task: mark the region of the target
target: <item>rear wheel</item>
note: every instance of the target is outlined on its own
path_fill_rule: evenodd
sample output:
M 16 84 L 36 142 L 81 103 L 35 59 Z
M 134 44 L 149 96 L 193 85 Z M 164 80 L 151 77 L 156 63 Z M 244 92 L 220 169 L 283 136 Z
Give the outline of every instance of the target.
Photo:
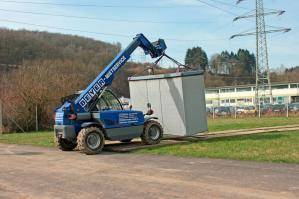
M 161 140 L 163 136 L 163 129 L 160 123 L 156 121 L 149 121 L 144 124 L 143 134 L 141 136 L 142 141 L 146 144 L 150 145 L 154 144 L 158 144 Z
M 96 127 L 86 127 L 88 128 L 83 128 L 79 133 L 77 138 L 78 148 L 79 151 L 88 155 L 91 155 L 96 154 L 101 152 L 104 146 L 105 142 L 104 134 L 103 134 L 102 130 Z
M 63 151 L 72 151 L 77 145 L 77 143 L 74 143 L 66 139 L 57 137 L 57 136 L 54 137 L 56 146 L 58 146 L 59 149 Z

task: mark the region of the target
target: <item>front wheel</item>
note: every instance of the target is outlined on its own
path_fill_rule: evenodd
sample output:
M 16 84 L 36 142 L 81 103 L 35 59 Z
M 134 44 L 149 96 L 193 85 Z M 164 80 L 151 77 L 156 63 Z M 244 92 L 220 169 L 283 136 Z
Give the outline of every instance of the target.
M 160 123 L 152 120 L 153 121 L 149 121 L 144 124 L 143 135 L 142 133 L 141 138 L 143 142 L 144 143 L 149 145 L 158 144 L 161 140 L 163 136 L 163 129 Z
M 82 128 L 77 137 L 78 149 L 79 151 L 88 155 L 91 155 L 96 154 L 101 152 L 104 146 L 105 142 L 104 134 L 103 134 L 102 130 L 96 127 L 89 127 L 85 128 Z

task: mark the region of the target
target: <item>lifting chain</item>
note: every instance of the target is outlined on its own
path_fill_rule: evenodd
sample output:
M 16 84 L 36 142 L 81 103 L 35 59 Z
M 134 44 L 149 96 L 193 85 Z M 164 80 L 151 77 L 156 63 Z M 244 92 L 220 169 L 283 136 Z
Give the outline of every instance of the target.
M 163 57 L 165 57 L 169 59 L 171 61 L 177 65 L 177 69 L 176 72 L 181 72 L 185 71 L 194 70 L 194 68 L 188 66 L 183 64 L 171 57 L 165 53 L 163 53 L 153 64 L 152 69 L 153 71 L 153 67 L 157 66 L 157 65 Z
M 154 74 L 154 69 L 162 59 L 164 57 L 165 57 L 177 65 L 177 67 L 176 72 L 179 73 L 177 72 L 182 72 L 186 71 L 195 70 L 194 68 L 188 66 L 181 63 L 168 55 L 164 52 L 157 60 L 154 61 L 152 65 L 147 67 L 147 68 L 140 72 L 133 75 L 132 77 L 136 76 L 142 73 L 147 70 L 148 70 L 150 75 L 154 75 L 155 73 Z

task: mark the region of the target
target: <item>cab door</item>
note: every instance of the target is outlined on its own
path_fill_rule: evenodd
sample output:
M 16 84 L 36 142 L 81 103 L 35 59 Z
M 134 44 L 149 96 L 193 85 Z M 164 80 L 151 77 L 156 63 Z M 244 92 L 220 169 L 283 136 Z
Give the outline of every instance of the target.
M 143 113 L 139 111 L 125 110 L 124 111 L 122 105 L 116 96 L 110 91 L 104 91 L 106 92 L 102 95 L 97 104 L 99 112 L 100 119 L 104 124 L 104 128 L 108 129 L 111 128 L 118 128 L 125 127 L 138 126 L 143 124 L 144 120 Z

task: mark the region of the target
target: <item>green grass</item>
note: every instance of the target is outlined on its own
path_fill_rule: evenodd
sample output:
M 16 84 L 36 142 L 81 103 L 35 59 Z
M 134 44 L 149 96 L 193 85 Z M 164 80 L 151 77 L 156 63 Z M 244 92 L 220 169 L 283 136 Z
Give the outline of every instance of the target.
M 299 163 L 299 131 L 294 132 L 282 133 L 271 133 L 255 135 L 231 137 L 232 138 L 218 138 L 205 141 L 195 142 L 191 142 L 188 144 L 181 144 L 170 146 L 140 150 L 138 153 L 160 154 L 171 155 L 195 157 L 201 157 L 220 158 L 244 160 L 266 161 L 294 163 Z M 255 128 L 259 127 L 280 126 L 292 124 L 299 124 L 299 118 L 297 117 L 288 118 L 282 117 L 275 117 L 271 118 L 237 118 L 239 119 L 227 118 L 209 119 L 209 131 L 217 131 L 234 129 Z M 0 135 L 0 143 L 30 145 L 50 147 L 54 147 L 53 136 L 53 132 L 31 132 L 29 133 L 17 133 Z
M 243 129 L 252 128 L 264 127 L 279 126 L 295 124 L 299 124 L 299 117 L 288 117 L 290 118 L 282 117 L 266 117 L 264 118 L 236 118 L 238 119 L 232 118 L 223 118 L 209 119 L 208 122 L 208 127 L 210 132 L 218 131 L 231 130 Z
M 286 163 L 299 163 L 299 131 L 292 131 L 294 132 L 276 133 L 268 133 L 252 135 L 218 138 L 216 138 L 204 141 L 194 141 L 187 144 L 181 144 L 159 147 L 144 149 L 138 151 L 136 153 L 147 154 L 171 155 L 185 157 L 203 157 L 227 159 L 260 161 Z
M 54 145 L 54 141 L 53 137 L 54 133 L 52 132 L 31 132 L 29 133 L 20 133 L 6 134 L 0 135 L 0 143 L 12 144 L 29 145 L 42 146 L 49 147 L 53 147 Z

